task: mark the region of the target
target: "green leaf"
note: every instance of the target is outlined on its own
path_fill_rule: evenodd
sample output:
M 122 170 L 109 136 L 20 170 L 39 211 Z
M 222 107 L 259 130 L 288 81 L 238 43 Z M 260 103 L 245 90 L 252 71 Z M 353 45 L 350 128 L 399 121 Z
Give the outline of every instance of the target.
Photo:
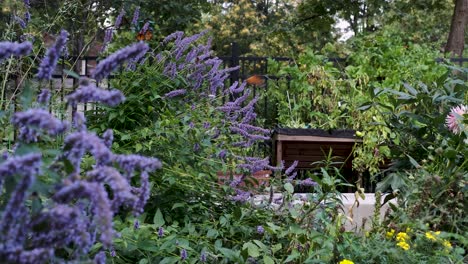
M 222 254 L 229 260 L 234 260 L 238 258 L 238 252 L 232 250 L 227 248 L 218 248 L 218 249 L 221 253 Z
M 138 248 L 146 251 L 154 252 L 158 252 L 161 250 L 156 246 L 156 242 L 151 240 L 142 240 L 137 242 L 137 246 Z
M 76 79 L 80 79 L 80 76 L 75 72 L 70 70 L 64 69 L 63 68 L 63 72 L 67 75 L 72 77 Z
M 409 159 L 410 163 L 416 168 L 420 168 L 421 167 L 416 160 L 411 157 L 412 156 L 406 155 Z
M 289 193 L 292 194 L 294 192 L 294 188 L 292 184 L 288 182 L 289 183 L 285 183 L 284 186 L 285 190 Z
M 214 229 L 209 229 L 207 233 L 207 237 L 210 238 L 216 238 L 218 235 L 218 231 Z
M 135 151 L 138 152 L 142 149 L 142 145 L 139 143 L 138 142 L 135 146 Z
M 260 256 L 260 254 L 258 246 L 250 242 L 248 242 L 243 245 L 243 249 L 245 249 L 247 248 L 248 255 L 255 258 L 259 256 Z
M 296 259 L 300 256 L 299 252 L 296 250 L 295 250 L 286 258 L 285 263 L 290 262 Z
M 372 107 L 374 105 L 370 104 L 367 104 L 363 105 L 357 108 L 357 110 L 364 111 Z
M 153 224 L 154 222 L 155 227 L 160 227 L 164 225 L 165 223 L 165 221 L 161 212 L 159 208 L 158 208 L 155 214 L 153 220 Z
M 416 96 L 418 94 L 417 90 L 410 86 L 409 84 L 405 83 L 403 84 L 404 86 L 411 94 Z
M 158 263 L 161 264 L 170 264 L 177 263 L 180 259 L 180 257 L 168 257 L 164 258 L 161 262 Z
M 279 243 L 274 245 L 273 245 L 271 249 L 273 254 L 274 253 L 275 253 L 279 251 L 280 249 L 281 251 L 282 246 L 283 245 Z
M 266 255 L 263 257 L 263 260 L 264 264 L 273 264 L 275 263 L 274 260 L 270 257 Z
M 185 203 L 175 203 L 174 205 L 173 203 L 172 210 L 173 210 L 180 207 L 184 207 L 185 205 Z

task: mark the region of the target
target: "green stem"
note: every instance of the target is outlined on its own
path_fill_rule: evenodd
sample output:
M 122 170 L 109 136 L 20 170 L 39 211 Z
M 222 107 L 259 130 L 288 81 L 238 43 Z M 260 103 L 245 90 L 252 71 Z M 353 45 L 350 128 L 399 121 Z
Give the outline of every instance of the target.
M 12 63 L 13 60 L 10 56 L 10 59 L 9 59 L 5 75 L 2 85 L 1 93 L 0 98 L 0 110 L 4 109 L 3 108 L 3 99 L 6 87 L 6 84 L 9 77 L 10 70 Z M 5 110 L 7 110 L 6 108 Z

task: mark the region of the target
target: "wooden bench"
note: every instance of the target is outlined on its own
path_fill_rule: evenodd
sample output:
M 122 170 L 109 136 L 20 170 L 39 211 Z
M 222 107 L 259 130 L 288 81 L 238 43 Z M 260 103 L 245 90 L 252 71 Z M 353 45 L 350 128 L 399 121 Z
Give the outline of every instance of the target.
M 329 154 L 330 150 L 334 161 L 343 162 L 343 168 L 351 169 L 353 157 L 352 152 L 355 144 L 363 141 L 355 137 L 355 130 L 330 130 L 332 131 L 317 129 L 297 129 L 281 128 L 275 130 L 272 137 L 274 153 L 274 160 L 277 165 L 281 164 L 281 160 L 285 162 L 285 168 L 289 167 L 295 160 L 299 161 L 297 169 L 310 169 L 318 166 L 312 163 L 325 160 Z

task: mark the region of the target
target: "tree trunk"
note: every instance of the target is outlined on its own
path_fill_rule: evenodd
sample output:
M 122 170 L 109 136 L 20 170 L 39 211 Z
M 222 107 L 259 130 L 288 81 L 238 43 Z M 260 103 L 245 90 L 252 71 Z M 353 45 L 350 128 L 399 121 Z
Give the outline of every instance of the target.
M 454 11 L 452 18 L 451 26 L 449 34 L 447 43 L 445 47 L 445 53 L 451 53 L 457 56 L 462 57 L 464 48 L 465 30 L 468 20 L 468 0 L 456 0 Z

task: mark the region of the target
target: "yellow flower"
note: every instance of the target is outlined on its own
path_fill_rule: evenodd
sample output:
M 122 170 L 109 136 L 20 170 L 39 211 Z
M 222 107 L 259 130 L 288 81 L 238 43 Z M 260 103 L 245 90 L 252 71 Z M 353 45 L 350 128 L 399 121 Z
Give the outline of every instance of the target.
M 391 239 L 394 235 L 395 231 L 394 229 L 389 230 L 391 231 L 386 232 L 386 237 L 387 239 Z
M 433 232 L 426 232 L 425 235 L 426 238 L 430 240 L 435 241 L 437 240 L 432 233 Z
M 404 251 L 405 249 L 405 251 L 410 249 L 410 245 L 404 241 L 400 241 L 402 242 L 397 243 L 397 246 L 401 247 Z
M 399 232 L 396 237 L 396 240 L 400 242 L 404 242 L 409 239 L 409 235 L 408 237 L 407 233 L 403 232 Z
M 437 232 L 434 232 L 437 236 L 440 235 L 441 232 L 439 231 L 435 231 Z
M 442 242 L 443 246 L 447 249 L 448 249 L 448 250 L 452 248 L 452 247 L 451 243 L 447 240 L 444 239 Z
M 354 262 L 350 260 L 346 259 L 343 260 L 338 263 L 341 264 L 354 264 Z

